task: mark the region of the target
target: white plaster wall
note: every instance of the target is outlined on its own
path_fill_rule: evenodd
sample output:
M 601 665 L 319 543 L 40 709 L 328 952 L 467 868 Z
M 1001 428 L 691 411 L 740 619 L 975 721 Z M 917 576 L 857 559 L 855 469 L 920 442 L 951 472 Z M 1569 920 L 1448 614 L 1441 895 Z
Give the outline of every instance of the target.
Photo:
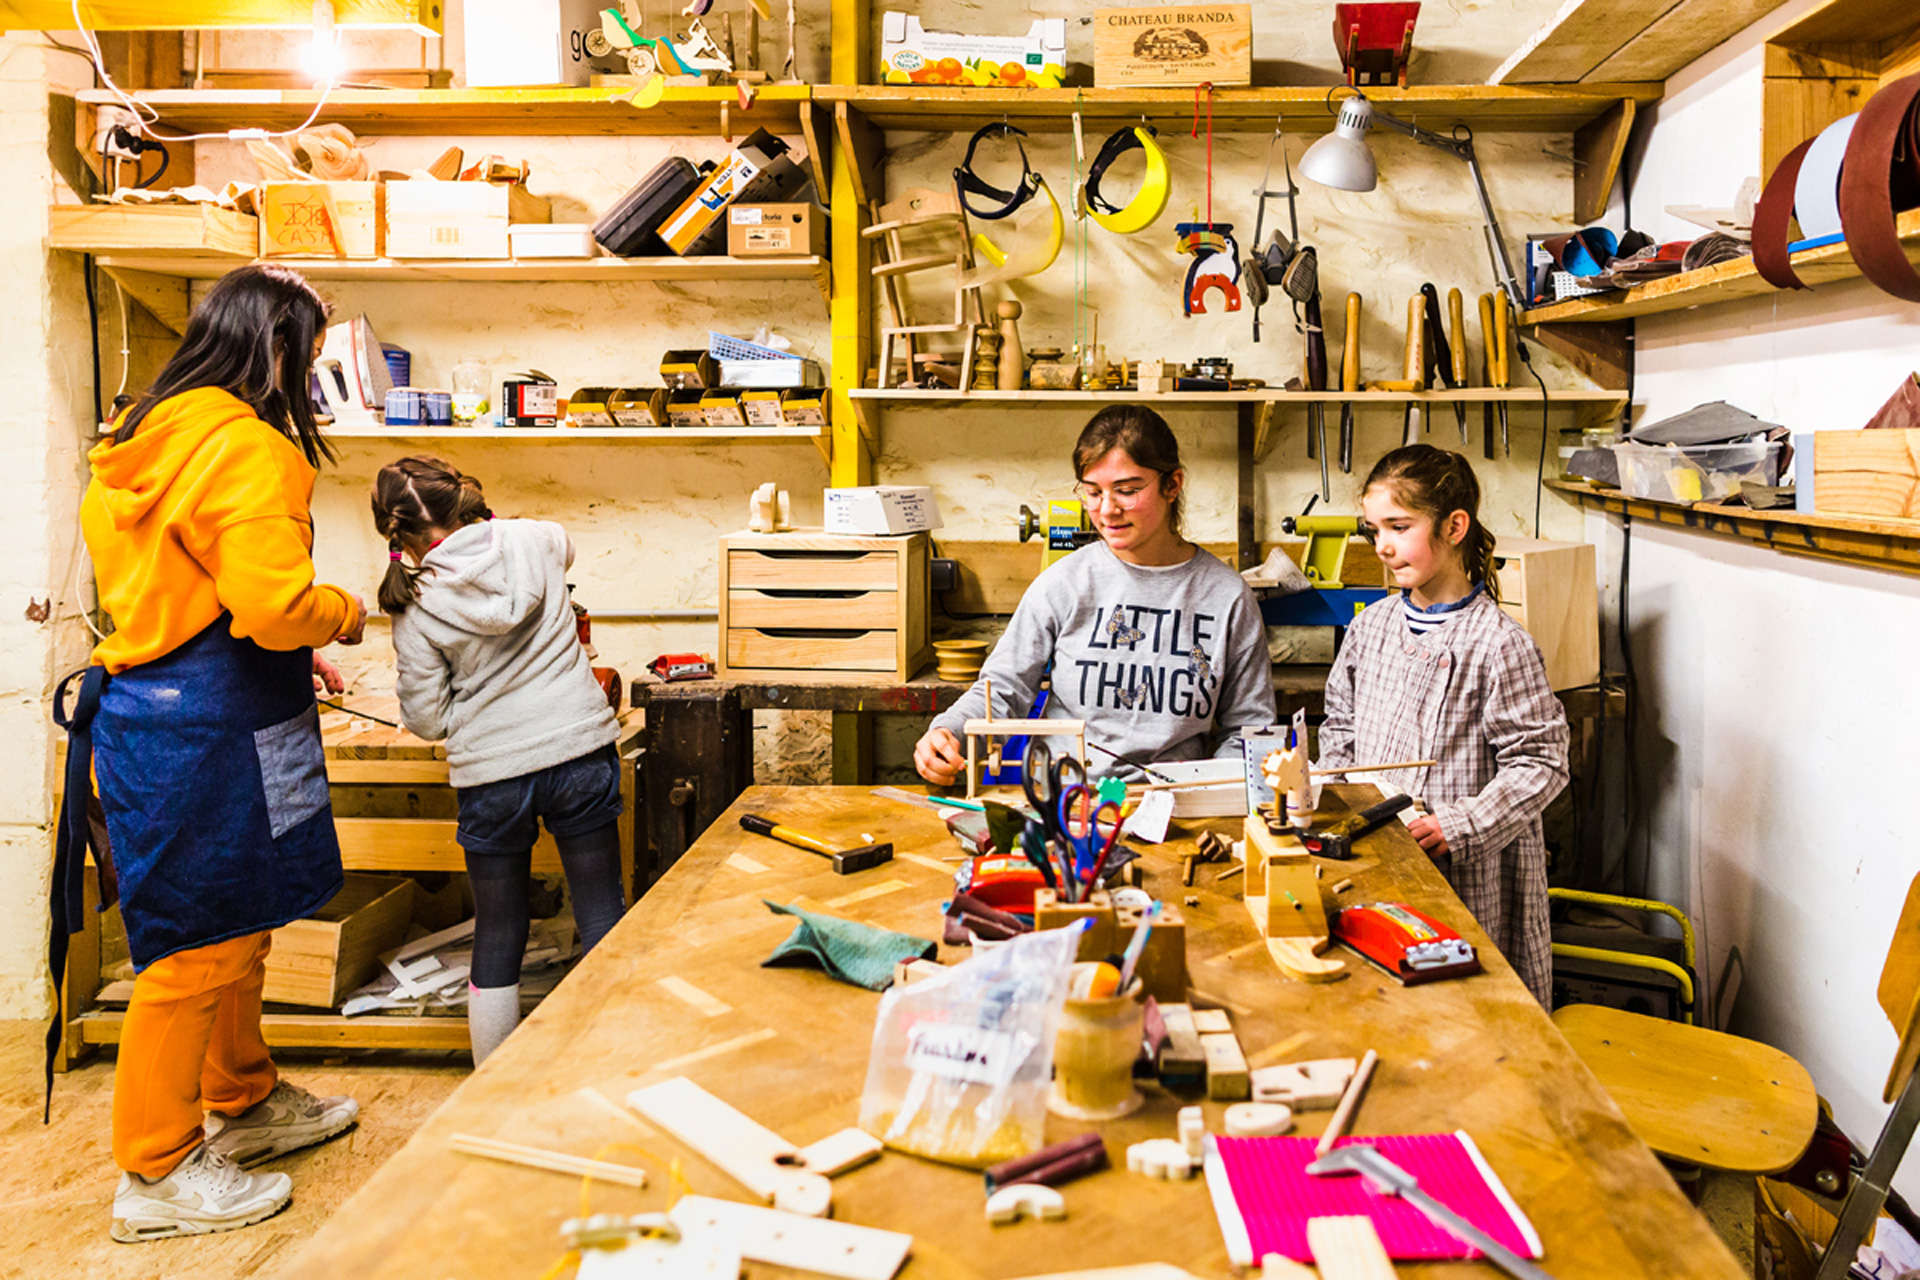
M 1736 946 L 1743 963 L 1716 998 L 1720 1018 L 1802 1060 L 1852 1139 L 1870 1146 L 1887 1109 L 1878 1099 L 1895 1040 L 1873 994 L 1907 884 L 1920 868 L 1920 850 L 1898 810 L 1910 787 L 1920 695 L 1907 677 L 1905 638 L 1920 621 L 1920 584 L 1906 576 L 1808 561 L 1717 538 L 1636 523 L 1632 531 L 1629 614 L 1643 723 L 1637 747 L 1645 826 L 1630 850 L 1631 886 L 1685 906 L 1702 929 L 1702 976 L 1718 978 Z M 1920 313 L 1858 281 L 1688 313 L 1643 318 L 1638 324 L 1638 415 L 1648 422 L 1720 397 L 1796 430 L 1858 428 L 1916 366 Z M 1798 0 L 1673 78 L 1633 161 L 1633 224 L 1664 240 L 1696 234 L 1661 210 L 1669 203 L 1723 205 L 1760 162 L 1761 41 L 1813 4 Z M 1611 600 L 1616 602 L 1621 530 L 1613 517 L 1587 516 Z M 1898 1184 L 1910 1198 L 1920 1187 L 1911 1173 Z

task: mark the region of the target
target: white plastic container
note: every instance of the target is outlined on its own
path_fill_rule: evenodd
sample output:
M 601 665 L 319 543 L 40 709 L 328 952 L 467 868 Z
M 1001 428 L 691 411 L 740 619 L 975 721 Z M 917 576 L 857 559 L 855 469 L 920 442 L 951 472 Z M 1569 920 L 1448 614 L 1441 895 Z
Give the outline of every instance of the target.
M 519 259 L 592 258 L 599 252 L 593 237 L 591 224 L 555 224 L 528 223 L 511 225 L 507 230 L 512 258 Z
M 1613 446 L 1623 489 L 1629 496 L 1667 502 L 1688 503 L 1723 500 L 1738 493 L 1742 481 L 1770 485 L 1776 484 L 1780 452 L 1778 442 L 1763 442 L 1694 446 L 1654 446 L 1626 443 Z

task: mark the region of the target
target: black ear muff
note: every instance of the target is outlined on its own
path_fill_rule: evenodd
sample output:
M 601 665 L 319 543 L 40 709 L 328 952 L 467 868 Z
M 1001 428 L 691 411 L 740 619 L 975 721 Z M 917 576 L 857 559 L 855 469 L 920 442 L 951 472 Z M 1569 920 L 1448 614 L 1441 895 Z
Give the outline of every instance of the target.
M 1033 197 L 1041 180 L 1032 168 L 1020 139 L 1028 136 L 1023 130 L 1003 122 L 995 122 L 982 127 L 970 139 L 962 164 L 953 171 L 960 201 L 968 214 L 986 221 L 996 221 L 1009 217 Z M 976 149 L 983 140 L 1000 137 L 1013 138 L 1019 151 L 1022 168 L 1020 180 L 1012 191 L 1001 189 L 980 178 L 973 170 Z M 997 207 L 979 208 L 968 199 L 969 194 L 1000 202 Z

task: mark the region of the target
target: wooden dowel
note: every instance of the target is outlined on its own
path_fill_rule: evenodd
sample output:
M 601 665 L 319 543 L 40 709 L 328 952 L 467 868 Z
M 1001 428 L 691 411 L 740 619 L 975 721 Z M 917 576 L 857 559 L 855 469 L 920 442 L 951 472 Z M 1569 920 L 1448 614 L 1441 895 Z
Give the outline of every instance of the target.
M 1389 771 L 1434 766 L 1438 761 L 1431 759 L 1423 759 L 1384 764 L 1359 765 L 1322 769 L 1314 769 L 1310 771 L 1312 776 L 1322 776 L 1338 774 Z
M 453 1150 L 522 1166 L 581 1176 L 637 1187 L 646 1187 L 646 1171 L 636 1167 L 591 1159 L 472 1135 L 456 1134 L 449 1143 Z
M 1316 1160 L 1326 1155 L 1349 1126 L 1378 1058 L 1377 1051 L 1369 1049 L 1361 1061 L 1315 1149 Z
M 1312 776 L 1388 771 L 1435 766 L 1437 760 L 1425 759 L 1383 764 L 1360 765 L 1310 770 Z M 1171 782 L 1159 782 L 1129 785 L 1129 790 L 1151 791 L 1234 786 L 1243 785 L 1243 779 L 1236 778 L 1200 779 Z
M 1218 779 L 1200 779 L 1139 784 L 1131 784 L 1129 790 L 1153 791 L 1186 789 L 1207 787 L 1244 786 L 1244 779 L 1238 776 Z

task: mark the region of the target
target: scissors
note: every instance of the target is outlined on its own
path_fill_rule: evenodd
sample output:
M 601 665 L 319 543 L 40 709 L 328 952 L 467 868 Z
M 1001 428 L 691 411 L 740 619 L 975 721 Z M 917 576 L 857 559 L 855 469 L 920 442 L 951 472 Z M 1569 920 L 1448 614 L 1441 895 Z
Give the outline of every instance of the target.
M 1029 740 L 1022 768 L 1022 785 L 1033 809 L 1039 816 L 1049 850 L 1055 842 L 1066 845 L 1067 838 L 1061 801 L 1070 789 L 1086 789 L 1087 776 L 1084 765 L 1075 757 L 1067 754 L 1057 759 L 1042 739 L 1036 736 Z M 1071 863 L 1064 868 L 1062 884 L 1070 893 L 1077 889 L 1078 883 Z
M 1071 849 L 1073 875 L 1090 891 L 1095 886 L 1121 834 L 1123 824 L 1120 806 L 1112 801 L 1101 799 L 1093 788 L 1083 783 L 1065 788 L 1060 797 L 1059 819 L 1063 837 Z M 1083 826 L 1076 833 L 1074 814 L 1075 805 L 1081 806 Z M 1103 828 L 1102 821 L 1110 821 L 1110 826 Z

